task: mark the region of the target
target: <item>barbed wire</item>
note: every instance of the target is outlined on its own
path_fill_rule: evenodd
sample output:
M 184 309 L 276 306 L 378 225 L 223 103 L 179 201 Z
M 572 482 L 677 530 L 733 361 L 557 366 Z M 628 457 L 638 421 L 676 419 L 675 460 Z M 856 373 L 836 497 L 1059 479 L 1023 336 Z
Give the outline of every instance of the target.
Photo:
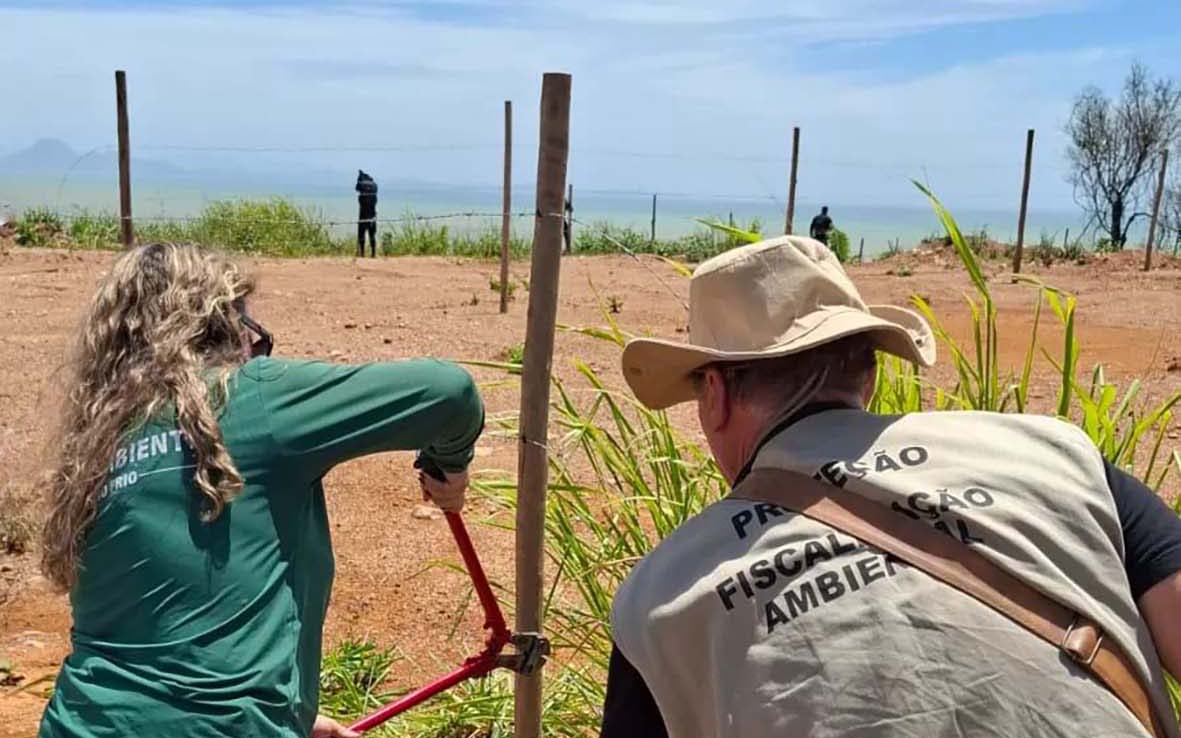
M 734 205 L 747 204 L 762 206 L 776 205 L 782 210 L 787 199 L 783 193 L 701 193 L 664 190 L 658 187 L 648 188 L 610 188 L 588 187 L 580 189 L 576 185 L 574 193 L 576 202 L 579 196 L 648 200 L 655 194 L 661 202 L 715 202 Z M 962 204 L 967 201 L 982 208 L 1008 209 L 1007 201 L 1019 198 L 1019 188 L 987 192 L 974 192 L 955 199 Z M 137 199 L 154 205 L 183 200 L 175 197 L 157 197 L 153 194 L 160 190 L 161 185 L 182 182 L 198 183 L 202 180 L 171 180 L 166 181 L 154 180 L 149 184 L 141 184 L 137 191 Z M 225 190 L 225 196 L 220 196 L 218 187 L 206 186 L 200 190 L 206 204 L 216 201 L 250 199 L 255 193 Z M 497 195 L 500 190 L 498 185 L 460 185 L 425 188 L 424 192 L 436 189 L 465 192 L 484 191 Z M 514 199 L 530 199 L 534 192 L 532 186 L 513 187 Z M 294 191 L 279 196 L 298 201 L 318 199 L 308 192 Z M 881 205 L 850 204 L 850 208 L 871 207 L 908 207 L 898 202 L 888 202 Z M 908 191 L 913 191 L 910 177 L 898 178 L 898 184 Z M 352 193 L 343 191 L 338 195 L 327 195 L 326 199 L 339 200 L 349 199 Z M 814 204 L 820 201 L 797 199 L 797 203 Z M 256 196 L 262 198 L 275 196 L 260 191 Z M 398 189 L 391 188 L 386 195 L 401 193 Z
M 358 219 L 346 220 L 282 219 L 262 217 L 253 218 L 234 216 L 234 222 L 277 224 L 330 226 L 355 225 L 372 223 L 381 224 L 391 224 L 461 218 L 503 218 L 504 212 L 478 211 L 460 211 L 440 214 L 420 215 L 414 214 L 391 218 Z M 187 223 L 205 220 L 209 217 L 204 215 L 184 216 L 142 216 L 132 215 L 130 219 L 135 222 Z M 93 220 L 97 217 L 110 218 L 117 221 L 122 216 L 107 214 L 98 216 L 82 213 L 80 214 L 59 216 L 64 220 L 71 222 Z M 508 213 L 511 218 L 535 217 L 535 211 L 519 211 Z
M 278 144 L 208 145 L 192 143 L 161 142 L 138 145 L 137 150 L 158 151 L 260 153 L 467 151 L 499 148 L 500 144 L 473 142 L 452 144 L 340 145 L 298 145 Z M 765 180 L 766 168 L 760 167 L 751 175 L 767 194 L 704 193 L 663 191 L 659 188 L 614 189 L 608 188 L 585 188 L 578 192 L 593 197 L 648 198 L 654 194 L 665 202 L 716 202 L 735 210 L 746 204 L 757 206 L 769 213 L 771 208 L 782 209 L 785 203 L 781 193 L 772 191 Z M 934 166 L 899 162 L 859 161 L 811 157 L 805 151 L 799 158 L 806 171 L 815 168 L 842 168 L 883 173 L 902 182 L 921 171 L 924 180 L 930 180 L 930 169 L 935 171 L 985 169 L 1018 171 L 1019 167 L 1002 161 L 980 162 L 944 162 Z M 738 162 L 743 164 L 764 163 L 786 168 L 788 155 L 765 155 L 702 150 L 686 152 L 642 151 L 617 148 L 587 147 L 571 152 L 575 156 L 621 157 L 686 161 L 717 160 Z M 500 218 L 502 212 L 470 210 L 428 215 L 414 215 L 368 219 L 330 218 L 284 220 L 271 218 L 239 219 L 274 224 L 309 225 L 332 228 L 370 224 L 393 225 L 461 218 Z M 959 206 L 1001 210 L 1006 209 L 1002 201 L 1016 196 L 1007 191 L 1002 195 L 972 195 L 955 199 Z M 189 171 L 188 176 L 167 175 L 148 179 L 157 185 L 202 184 L 202 189 L 216 192 L 218 186 L 198 172 Z M 134 221 L 146 223 L 190 223 L 205 220 L 205 215 L 176 216 L 163 214 L 133 217 Z M 116 150 L 110 145 L 94 148 L 82 154 L 71 164 L 58 183 L 57 202 L 61 205 L 63 188 L 74 169 L 87 157 Z M 662 217 L 682 221 L 692 217 L 666 210 Z M 530 217 L 533 212 L 512 212 L 512 218 Z M 93 217 L 84 213 L 68 220 L 75 221 Z M 1058 171 L 1058 167 L 1039 164 L 1037 168 Z M 160 210 L 164 210 L 165 199 L 159 199 Z M 483 185 L 488 189 L 497 189 L 496 185 Z M 207 206 L 211 200 L 202 193 Z M 455 185 L 461 189 L 474 186 Z M 232 196 L 214 199 L 236 199 Z
M 478 142 L 450 144 L 430 144 L 412 143 L 388 145 L 376 144 L 352 144 L 346 145 L 252 144 L 230 145 L 162 142 L 136 145 L 136 150 L 193 152 L 260 153 L 379 153 L 496 150 L 502 148 L 502 143 Z M 613 148 L 585 147 L 571 151 L 573 158 L 584 154 L 619 158 L 656 159 L 682 161 L 728 161 L 747 164 L 761 163 L 785 166 L 791 160 L 787 154 L 773 155 L 697 149 L 688 152 L 639 150 Z M 801 164 L 840 168 L 912 172 L 932 164 L 909 161 L 858 161 L 824 157 L 814 157 L 803 151 L 800 157 Z M 1012 162 L 994 161 L 942 161 L 937 166 L 942 169 L 1007 170 L 1021 171 L 1021 161 L 1015 158 Z M 1036 168 L 1065 171 L 1064 165 L 1041 162 Z M 90 153 L 114 151 L 116 147 L 108 145 L 94 148 Z
M 140 150 L 165 150 L 195 152 L 269 153 L 311 153 L 340 152 L 344 153 L 434 151 L 460 151 L 501 148 L 500 144 L 415 144 L 393 145 L 359 145 L 339 146 L 317 145 L 308 146 L 282 145 L 244 145 L 238 146 L 171 144 L 149 144 L 137 146 Z
M 704 159 L 745 163 L 761 163 L 785 165 L 791 161 L 788 155 L 733 154 L 721 152 L 696 150 L 692 152 L 631 151 L 616 149 L 580 148 L 574 153 L 629 158 L 681 160 L 690 161 Z M 869 169 L 884 171 L 901 171 L 912 172 L 933 165 L 913 162 L 859 161 L 814 157 L 803 151 L 800 156 L 800 165 L 816 165 L 830 167 Z M 947 161 L 938 163 L 939 168 L 1006 170 L 1021 171 L 1021 161 L 1015 160 L 1011 163 L 995 161 Z M 1043 165 L 1038 168 L 1063 169 L 1058 166 Z
M 493 143 L 423 144 L 411 143 L 391 145 L 301 145 L 275 144 L 211 145 L 187 143 L 160 142 L 137 145 L 136 150 L 193 152 L 262 153 L 371 152 L 462 151 L 499 149 L 500 145 Z M 1020 166 L 999 161 L 981 162 L 943 162 L 937 165 L 917 164 L 906 162 L 858 161 L 811 157 L 805 151 L 799 159 L 805 170 L 820 167 L 881 173 L 905 183 L 919 172 L 928 180 L 932 171 L 986 170 L 1019 172 Z M 654 194 L 665 200 L 716 202 L 734 205 L 745 203 L 784 206 L 783 195 L 773 190 L 759 173 L 751 172 L 764 194 L 705 193 L 662 191 L 660 187 L 631 189 L 591 188 L 580 191 L 591 196 L 647 198 Z M 571 152 L 576 158 L 581 155 L 688 161 L 712 160 L 731 161 L 745 164 L 762 163 L 786 167 L 789 157 L 701 150 L 689 152 L 643 151 L 613 148 L 588 147 Z M 199 171 L 147 178 L 156 184 L 200 186 L 218 189 L 210 177 L 225 176 L 210 172 L 204 178 Z M 113 152 L 115 147 L 108 145 L 94 148 L 80 155 L 63 174 L 58 184 L 56 202 L 61 205 L 65 184 L 76 167 L 84 160 L 96 154 Z M 972 197 L 972 206 L 1002 209 L 1001 198 L 1008 198 L 1013 194 L 1006 191 L 1004 195 Z M 332 227 L 360 224 L 361 220 L 327 220 L 318 224 Z M 135 220 L 165 222 L 185 222 L 185 217 L 157 216 Z M 377 219 L 377 223 L 398 224 L 413 219 L 404 217 Z M 1066 171 L 1059 166 L 1038 163 L 1037 169 L 1061 172 Z M 456 185 L 461 188 L 496 189 L 496 185 Z M 462 214 L 447 214 L 438 218 L 457 217 Z M 500 213 L 491 213 L 486 217 L 495 217 Z M 412 220 L 429 220 L 421 216 Z
M 603 238 L 629 256 L 638 263 L 656 279 L 658 283 L 676 299 L 688 313 L 690 307 L 684 297 L 669 285 L 664 278 L 634 251 L 621 241 L 613 237 L 605 230 L 599 230 L 596 235 Z M 571 215 L 555 214 L 550 213 L 548 217 L 560 217 L 567 218 L 574 224 L 589 228 L 595 228 L 594 224 L 587 223 L 576 218 Z
M 430 214 L 410 213 L 398 216 L 369 219 L 351 218 L 280 218 L 263 216 L 255 217 L 236 213 L 229 217 L 235 223 L 302 226 L 329 228 L 351 227 L 371 223 L 377 225 L 393 226 L 412 223 L 426 223 L 446 220 L 465 219 L 481 219 L 498 222 L 504 215 L 502 211 L 472 209 Z M 638 259 L 637 255 L 630 251 L 628 246 L 610 234 L 609 229 L 612 224 L 620 222 L 620 217 L 607 217 L 591 221 L 575 217 L 573 222 L 589 229 L 614 245 L 622 252 Z M 144 225 L 155 224 L 190 224 L 209 221 L 211 216 L 207 213 L 192 215 L 131 215 L 132 222 Z M 122 217 L 109 211 L 91 212 L 83 210 L 75 213 L 57 213 L 57 217 L 65 223 L 97 222 L 108 221 L 114 227 Z M 701 213 L 666 213 L 662 217 L 666 221 L 697 224 Z M 520 209 L 509 213 L 510 218 L 516 220 L 535 217 L 536 211 Z M 914 224 L 899 226 L 904 229 Z
M 636 197 L 651 198 L 654 194 L 661 198 L 676 200 L 713 200 L 729 202 L 741 202 L 776 203 L 781 201 L 782 196 L 769 194 L 729 194 L 719 193 L 713 194 L 669 191 L 665 191 L 658 188 L 648 189 L 628 189 L 592 188 L 578 189 L 576 186 L 575 193 L 576 197 L 580 194 L 584 195 L 616 197 Z

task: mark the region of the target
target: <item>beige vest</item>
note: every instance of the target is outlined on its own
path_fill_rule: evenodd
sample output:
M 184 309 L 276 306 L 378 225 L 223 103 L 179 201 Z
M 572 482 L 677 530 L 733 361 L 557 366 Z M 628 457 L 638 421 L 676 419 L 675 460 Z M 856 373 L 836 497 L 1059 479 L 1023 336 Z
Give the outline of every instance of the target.
M 798 736 L 953 737 L 996 736 L 1146 736 L 1143 729 L 1117 698 L 1045 642 L 979 602 L 828 527 L 768 504 L 729 499 L 716 503 L 673 533 L 637 566 L 617 594 L 613 612 L 614 640 L 651 689 L 672 738 Z M 754 468 L 774 467 L 807 473 L 926 522 L 969 545 L 1017 577 L 1092 619 L 1129 654 L 1132 664 L 1151 687 L 1159 714 L 1172 716 L 1155 648 L 1128 589 L 1120 524 L 1099 453 L 1079 429 L 1049 418 L 978 413 L 935 413 L 888 417 L 839 409 L 806 418 L 775 437 L 758 455 Z M 1170 738 L 1181 738 L 1181 733 L 1170 723 Z

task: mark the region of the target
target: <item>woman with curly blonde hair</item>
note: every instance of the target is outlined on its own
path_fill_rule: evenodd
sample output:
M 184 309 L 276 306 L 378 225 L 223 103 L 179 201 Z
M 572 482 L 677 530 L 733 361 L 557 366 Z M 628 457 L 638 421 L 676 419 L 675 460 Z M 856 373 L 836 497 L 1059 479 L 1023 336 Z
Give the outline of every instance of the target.
M 474 445 L 483 427 L 483 405 L 468 373 L 450 363 L 422 360 L 347 366 L 269 358 L 272 338 L 246 311 L 255 284 L 234 262 L 193 245 L 151 244 L 134 248 L 117 259 L 88 308 L 75 349 L 49 490 L 50 513 L 44 529 L 43 568 L 48 578 L 70 594 L 73 615 L 72 652 L 63 665 L 41 725 L 41 738 L 147 736 L 348 736 L 352 733 L 317 713 L 321 633 L 335 569 L 321 479 L 334 465 L 362 455 L 389 450 L 418 450 L 420 463 L 441 469 L 444 481 L 421 476 L 424 492 L 445 510 L 461 508 Z

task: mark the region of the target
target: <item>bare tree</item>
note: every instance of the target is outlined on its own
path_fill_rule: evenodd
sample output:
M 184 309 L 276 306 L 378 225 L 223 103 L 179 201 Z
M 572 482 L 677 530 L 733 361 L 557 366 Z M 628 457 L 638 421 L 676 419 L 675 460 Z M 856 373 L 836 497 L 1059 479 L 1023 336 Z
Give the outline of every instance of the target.
M 1161 209 L 1162 227 L 1158 248 L 1162 251 L 1170 246 L 1175 257 L 1181 249 L 1181 183 L 1176 180 L 1166 187 Z
M 1115 102 L 1094 86 L 1088 87 L 1076 98 L 1066 130 L 1070 140 L 1068 155 L 1072 170 L 1069 180 L 1073 184 L 1075 200 L 1084 211 L 1090 223 L 1109 238 L 1113 249 L 1122 249 L 1126 245 L 1129 229 L 1136 219 L 1148 215 L 1141 209 L 1154 163 L 1163 148 L 1176 138 L 1181 127 L 1181 91 L 1171 78 L 1152 80 L 1146 67 L 1136 62 L 1126 78 L 1121 98 Z

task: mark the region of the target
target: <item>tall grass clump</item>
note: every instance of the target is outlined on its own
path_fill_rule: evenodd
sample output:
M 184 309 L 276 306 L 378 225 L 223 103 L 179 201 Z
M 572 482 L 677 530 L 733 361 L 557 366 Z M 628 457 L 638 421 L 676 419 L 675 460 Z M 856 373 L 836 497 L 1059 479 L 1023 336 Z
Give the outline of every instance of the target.
M 394 664 L 402 659 L 393 649 L 382 649 L 371 643 L 353 639 L 346 639 L 323 655 L 320 672 L 320 712 L 337 720 L 351 721 L 381 706 L 396 696 L 393 692 L 383 689 L 382 685 Z
M 31 208 L 24 211 L 15 224 L 15 240 L 18 245 L 33 247 L 50 246 L 60 235 L 63 229 L 63 220 L 56 212 L 46 208 Z
M 274 256 L 313 255 L 340 252 L 341 248 L 332 238 L 320 214 L 309 209 L 301 208 L 284 198 L 273 198 L 269 200 L 227 200 L 211 203 L 190 226 L 188 240 L 250 254 Z
M 621 254 L 651 254 L 667 258 L 673 258 L 692 263 L 698 263 L 733 247 L 739 243 L 732 235 L 710 228 L 701 229 L 674 239 L 652 239 L 651 234 L 629 226 L 616 225 L 607 221 L 596 221 L 588 226 L 575 230 L 573 252 L 580 255 Z M 751 223 L 747 230 L 756 232 L 761 226 L 757 220 Z M 718 222 L 700 220 L 701 224 L 712 225 Z
M 284 197 L 264 200 L 243 199 L 214 201 L 195 217 L 170 219 L 137 218 L 134 222 L 136 242 L 190 242 L 246 254 L 277 257 L 348 256 L 356 253 L 355 233 L 350 225 L 336 224 L 341 230 L 335 232 L 319 211 L 302 207 Z M 498 259 L 501 249 L 501 225 L 498 219 L 457 227 L 454 219 L 419 216 L 409 209 L 402 216 L 378 223 L 379 252 L 384 256 L 441 256 L 486 259 Z M 650 254 L 696 264 L 740 243 L 733 235 L 706 228 L 672 239 L 652 239 L 649 232 L 601 221 L 574 229 L 573 253 L 580 255 L 621 254 Z M 46 208 L 29 209 L 15 223 L 17 244 L 25 246 L 119 250 L 122 246 L 118 215 L 84 210 L 66 217 Z M 510 232 L 509 251 L 512 258 L 527 258 L 531 251 L 531 237 Z M 759 230 L 755 220 L 743 232 Z
M 614 224 L 608 221 L 596 221 L 587 226 L 575 228 L 573 252 L 584 255 L 615 254 L 623 252 L 651 252 L 656 243 L 649 234 L 631 226 Z
M 138 243 L 164 242 L 192 242 L 204 245 L 213 245 L 200 240 L 208 237 L 197 224 L 201 221 L 199 217 L 193 221 L 147 221 L 137 222 L 135 226 L 135 237 Z M 235 250 L 234 246 L 222 243 L 219 248 L 230 250 Z M 121 244 L 115 244 L 111 248 L 121 248 Z
M 499 258 L 501 247 L 501 227 L 499 222 L 490 221 L 473 230 L 456 231 L 443 220 L 417 217 L 413 211 L 407 210 L 397 223 L 378 225 L 381 232 L 381 254 L 387 256 L 424 255 L 448 256 L 484 259 Z M 510 257 L 521 258 L 530 254 L 530 241 L 510 232 L 509 245 Z
M 457 234 L 452 243 L 451 248 L 454 256 L 482 259 L 499 259 L 501 248 L 500 224 L 489 223 L 482 228 Z M 531 240 L 510 233 L 508 245 L 511 258 L 525 258 L 531 254 Z
M 138 242 L 192 242 L 243 253 L 272 256 L 305 256 L 352 252 L 352 240 L 336 241 L 317 211 L 302 208 L 282 197 L 266 200 L 228 200 L 213 202 L 194 218 L 173 220 L 140 219 L 135 221 L 135 237 Z M 19 245 L 31 246 L 100 249 L 122 249 L 118 215 L 83 210 L 71 216 L 62 216 L 49 209 L 37 208 L 25 212 L 16 223 L 16 240 Z
M 118 217 L 108 213 L 97 213 L 85 210 L 69 218 L 66 233 L 72 246 L 91 250 L 116 248 L 121 245 L 121 231 Z
M 851 256 L 850 237 L 843 231 L 838 228 L 833 227 L 829 233 L 828 242 L 829 247 L 837 258 L 842 264 L 849 263 Z
M 404 220 L 383 230 L 381 242 L 383 255 L 447 255 L 450 250 L 449 228 L 446 223 L 439 221 L 417 220 L 409 210 Z
M 936 400 L 934 409 L 957 409 L 1028 412 L 1032 369 L 1039 356 L 1052 367 L 1058 379 L 1057 399 L 1052 413 L 1081 427 L 1110 462 L 1136 475 L 1157 491 L 1171 471 L 1181 471 L 1181 455 L 1176 450 L 1162 457 L 1164 442 L 1181 398 L 1181 392 L 1176 392 L 1151 405 L 1140 400 L 1140 379 L 1135 379 L 1123 390 L 1118 383 L 1107 379 L 1103 365 L 1096 365 L 1087 376 L 1078 376 L 1082 348 L 1076 336 L 1076 298 L 1033 278 L 1022 279 L 1035 290 L 1032 329 L 1020 369 L 1004 369 L 999 365 L 998 338 L 1000 330 L 996 307 L 975 252 L 960 232 L 953 217 L 927 188 L 915 183 L 928 198 L 946 230 L 969 277 L 973 291 L 963 295 L 972 317 L 972 340 L 967 347 L 961 346 L 947 333 L 931 306 L 919 296 L 912 297 L 912 304 L 925 315 L 956 370 L 958 382 L 949 390 L 926 383 Z M 1048 305 L 1063 331 L 1063 345 L 1056 356 L 1040 346 L 1038 339 L 1044 305 Z
M 16 223 L 16 240 L 19 245 L 41 247 L 63 247 L 69 249 L 113 249 L 121 246 L 119 221 L 117 217 L 108 213 L 80 210 L 71 215 L 61 215 L 54 211 L 44 208 L 35 208 L 25 211 Z
M 626 394 L 609 387 L 588 364 L 576 361 L 577 387 L 555 378 L 550 444 L 550 478 L 545 519 L 547 568 L 552 581 L 545 603 L 547 629 L 555 654 L 546 671 L 545 733 L 558 736 L 597 735 L 611 644 L 610 609 L 613 595 L 633 565 L 675 528 L 728 491 L 724 479 L 708 453 L 673 424 L 665 412 L 647 410 Z M 1101 366 L 1080 373 L 1081 348 L 1075 329 L 1074 298 L 1036 280 L 1028 282 L 1033 299 L 1033 329 L 1020 365 L 1003 368 L 997 354 L 1001 326 L 989 287 L 973 249 L 935 196 L 924 189 L 970 279 L 964 298 L 973 321 L 969 341 L 960 343 L 946 330 L 929 304 L 917 296 L 911 300 L 930 320 L 955 378 L 950 386 L 938 385 L 907 362 L 882 355 L 870 411 L 885 414 L 964 409 L 1010 412 L 1032 412 L 1030 386 L 1035 366 L 1053 368 L 1059 389 L 1046 410 L 1083 428 L 1105 457 L 1159 489 L 1171 473 L 1181 472 L 1181 454 L 1165 445 L 1181 392 L 1151 403 L 1143 398 L 1137 380 L 1123 386 L 1109 379 Z M 511 735 L 511 679 L 499 675 L 468 685 L 409 714 L 395 726 L 394 735 L 438 738 Z M 492 523 L 510 527 L 517 494 L 514 481 L 481 479 L 475 487 L 503 510 Z M 604 310 L 605 327 L 564 329 L 623 347 L 629 337 Z M 1037 335 L 1044 319 L 1058 322 L 1064 336 L 1054 351 L 1043 347 Z M 716 224 L 737 240 L 758 240 L 759 235 Z

